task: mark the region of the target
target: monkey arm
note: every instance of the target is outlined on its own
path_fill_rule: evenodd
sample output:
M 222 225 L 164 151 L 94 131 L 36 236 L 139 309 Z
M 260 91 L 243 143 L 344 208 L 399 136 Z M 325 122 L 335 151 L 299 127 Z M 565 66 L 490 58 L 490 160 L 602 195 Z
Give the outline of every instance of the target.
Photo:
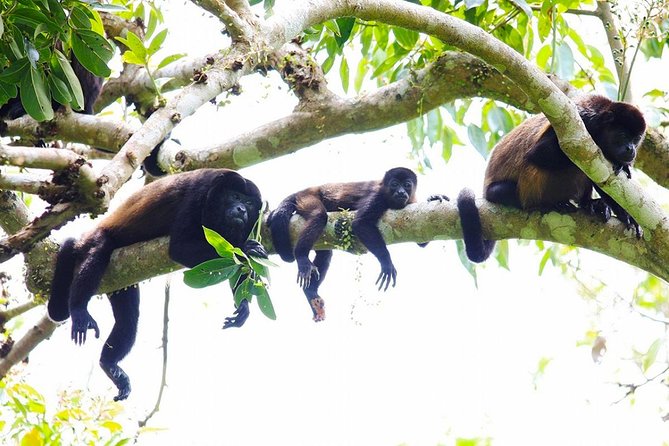
M 377 258 L 381 265 L 381 272 L 378 277 L 376 282 L 379 286 L 379 290 L 386 290 L 392 281 L 393 288 L 396 282 L 397 272 L 392 262 L 391 257 L 384 240 L 377 226 L 378 221 L 385 210 L 379 211 L 379 205 L 373 206 L 372 202 L 371 206 L 366 206 L 360 209 L 357 214 L 352 223 L 352 231 L 372 254 Z

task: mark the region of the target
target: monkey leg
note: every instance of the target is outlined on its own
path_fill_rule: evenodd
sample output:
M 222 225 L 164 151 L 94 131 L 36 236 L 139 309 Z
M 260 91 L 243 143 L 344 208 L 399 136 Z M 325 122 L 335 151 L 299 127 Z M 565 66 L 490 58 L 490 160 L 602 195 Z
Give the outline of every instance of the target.
M 324 301 L 318 294 L 318 289 L 327 274 L 332 256 L 332 251 L 328 250 L 317 250 L 313 263 L 313 265 L 317 268 L 318 274 L 312 273 L 311 281 L 307 287 L 303 289 L 313 313 L 313 320 L 316 322 L 323 321 L 325 317 Z
M 308 255 L 316 241 L 322 234 L 327 223 L 327 213 L 324 207 L 320 204 L 321 209 L 315 210 L 306 215 L 306 223 L 297 241 L 294 252 L 298 267 L 298 274 L 297 281 L 300 286 L 305 289 L 309 287 L 312 277 L 317 277 L 320 273 L 318 269 L 309 259 Z
M 55 322 L 61 322 L 66 320 L 70 315 L 69 304 L 70 288 L 73 278 L 76 265 L 77 257 L 76 251 L 74 247 L 75 243 L 74 239 L 70 238 L 63 242 L 57 256 L 51 288 L 51 295 L 47 305 L 48 317 Z
M 135 285 L 122 290 L 116 291 L 108 295 L 111 304 L 115 322 L 110 334 L 103 347 L 100 358 L 100 366 L 105 373 L 118 389 L 118 394 L 114 397 L 114 401 L 124 400 L 129 396 L 131 389 L 129 377 L 118 364 L 131 350 L 136 338 L 139 314 L 139 287 Z
M 522 207 L 518 193 L 518 185 L 516 181 L 508 180 L 503 181 L 499 181 L 489 184 L 484 193 L 485 199 L 491 202 L 513 207 L 521 209 Z
M 72 322 L 71 337 L 74 342 L 80 345 L 86 342 L 87 329 L 94 329 L 95 337 L 99 337 L 99 327 L 88 311 L 87 306 L 90 299 L 97 291 L 103 275 L 108 265 L 113 249 L 113 244 L 108 235 L 99 230 L 78 253 L 82 261 L 71 285 L 69 305 Z

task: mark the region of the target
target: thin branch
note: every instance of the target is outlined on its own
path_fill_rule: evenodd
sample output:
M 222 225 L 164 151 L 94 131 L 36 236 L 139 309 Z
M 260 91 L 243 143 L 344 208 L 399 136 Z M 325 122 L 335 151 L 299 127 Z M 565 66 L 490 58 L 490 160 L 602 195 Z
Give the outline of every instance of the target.
M 615 18 L 611 10 L 611 6 L 609 1 L 601 0 L 597 0 L 597 17 L 601 20 L 611 51 L 618 78 L 619 86 L 627 85 L 630 72 L 628 61 L 625 56 L 625 51 L 616 22 Z M 628 88 L 622 100 L 629 102 L 631 101 L 631 92 Z
M 168 275 L 165 282 L 164 299 L 163 322 L 162 349 L 162 368 L 161 383 L 157 399 L 153 409 L 144 419 L 138 422 L 140 428 L 145 426 L 153 415 L 159 411 L 164 390 L 167 386 L 166 377 L 167 372 L 168 346 L 168 333 L 169 315 L 170 293 L 170 279 Z
M 49 180 L 48 176 L 35 174 L 32 173 L 28 174 L 23 173 L 17 174 L 7 174 L 0 171 L 0 190 L 9 190 L 22 192 L 37 195 L 44 187 L 48 188 L 49 186 L 48 180 Z
M 16 341 L 6 356 L 0 360 L 0 379 L 3 379 L 12 366 L 24 360 L 31 351 L 41 342 L 51 336 L 51 335 L 58 326 L 44 315 L 20 340 Z
M 617 383 L 619 387 L 623 388 L 627 388 L 627 391 L 623 397 L 613 403 L 617 404 L 625 400 L 629 396 L 635 393 L 639 388 L 648 384 L 652 382 L 666 374 L 669 370 L 669 364 L 665 369 L 660 372 L 652 377 L 646 378 L 644 382 L 638 384 L 630 383 L 629 384 L 623 383 Z
M 0 311 L 0 327 L 2 327 L 5 323 L 13 318 L 25 313 L 30 310 L 42 304 L 42 303 L 34 299 L 29 301 L 4 310 Z

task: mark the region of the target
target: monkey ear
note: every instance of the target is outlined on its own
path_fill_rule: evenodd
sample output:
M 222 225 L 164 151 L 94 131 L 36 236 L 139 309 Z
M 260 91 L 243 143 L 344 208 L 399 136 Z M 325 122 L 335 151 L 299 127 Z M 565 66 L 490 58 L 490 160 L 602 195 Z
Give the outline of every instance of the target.
M 526 155 L 526 160 L 535 166 L 545 170 L 560 170 L 570 166 L 572 163 L 560 148 L 557 136 L 551 125 L 547 123 L 541 132 L 539 137 L 534 144 L 528 151 Z

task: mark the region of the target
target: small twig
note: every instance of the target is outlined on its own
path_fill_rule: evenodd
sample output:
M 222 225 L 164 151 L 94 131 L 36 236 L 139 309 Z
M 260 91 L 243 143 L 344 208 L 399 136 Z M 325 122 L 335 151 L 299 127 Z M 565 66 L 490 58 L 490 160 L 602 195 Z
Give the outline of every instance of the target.
M 164 390 L 167 384 L 166 382 L 168 346 L 168 330 L 169 314 L 170 292 L 170 279 L 168 275 L 165 285 L 164 300 L 163 323 L 163 334 L 162 341 L 163 361 L 161 383 L 158 396 L 154 407 L 150 413 L 142 420 L 138 422 L 140 428 L 145 426 L 153 415 L 159 411 Z
M 24 313 L 41 304 L 36 300 L 30 300 L 30 301 L 23 303 L 3 311 L 0 311 L 0 326 L 11 319 Z
M 662 376 L 668 372 L 669 372 L 669 364 L 662 371 L 650 378 L 646 378 L 645 381 L 639 384 L 630 384 L 618 383 L 619 387 L 628 389 L 624 396 L 618 400 L 612 404 L 617 404 L 621 402 L 631 395 L 635 393 L 637 389 L 649 383 L 654 381 Z

